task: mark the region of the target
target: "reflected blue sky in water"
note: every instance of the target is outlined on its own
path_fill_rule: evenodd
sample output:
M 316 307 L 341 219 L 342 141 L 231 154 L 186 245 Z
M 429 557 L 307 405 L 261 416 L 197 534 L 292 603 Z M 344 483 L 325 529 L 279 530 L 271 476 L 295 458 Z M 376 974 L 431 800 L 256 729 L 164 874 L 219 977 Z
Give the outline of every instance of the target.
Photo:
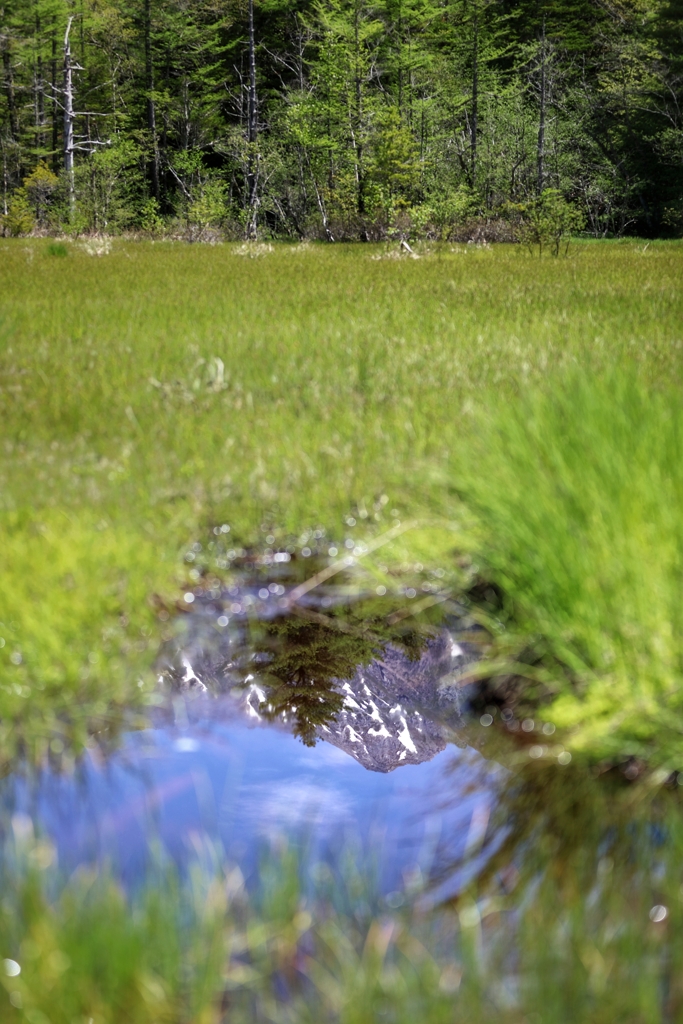
M 307 748 L 284 729 L 246 721 L 235 716 L 216 716 L 214 706 L 211 718 L 200 713 L 190 722 L 125 735 L 121 749 L 105 762 L 88 753 L 76 775 L 65 776 L 46 771 L 33 780 L 6 780 L 6 795 L 16 812 L 29 814 L 56 845 L 62 870 L 70 874 L 79 864 L 107 861 L 127 883 L 141 876 L 148 862 L 150 842 L 156 840 L 181 865 L 208 841 L 230 861 L 239 863 L 248 878 L 255 870 L 261 851 L 286 836 L 318 857 L 332 857 L 344 847 L 353 850 L 361 868 L 374 861 L 381 891 L 398 891 L 425 880 L 445 863 L 460 864 L 466 851 L 475 854 L 483 839 L 502 769 L 469 748 L 449 745 L 432 759 L 417 765 L 404 765 L 389 773 L 369 771 L 347 754 L 325 742 Z M 457 887 L 464 874 L 455 869 L 448 887 Z

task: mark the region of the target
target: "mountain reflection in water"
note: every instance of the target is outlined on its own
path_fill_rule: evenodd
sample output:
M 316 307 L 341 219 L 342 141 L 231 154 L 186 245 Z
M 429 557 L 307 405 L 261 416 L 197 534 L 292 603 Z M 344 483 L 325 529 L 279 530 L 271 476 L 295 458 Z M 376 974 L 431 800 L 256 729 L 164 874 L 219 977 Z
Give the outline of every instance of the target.
M 174 644 L 166 649 L 160 671 L 168 701 L 154 713 L 151 729 L 125 734 L 120 748 L 105 760 L 91 749 L 73 776 L 46 770 L 35 776 L 6 780 L 5 794 L 8 810 L 29 816 L 55 841 L 62 869 L 69 871 L 81 863 L 107 860 L 128 883 L 141 876 L 149 862 L 150 840 L 157 840 L 179 864 L 196 855 L 206 842 L 247 873 L 256 871 L 262 846 L 285 836 L 313 856 L 333 859 L 341 848 L 352 846 L 359 864 L 374 872 L 379 892 L 400 892 L 420 887 L 449 863 L 449 892 L 459 888 L 475 868 L 466 860 L 481 847 L 502 770 L 466 745 L 455 674 L 473 655 L 444 624 L 432 623 L 424 630 L 387 624 L 386 608 L 374 605 L 264 617 L 231 615 L 229 628 L 216 625 L 223 609 L 199 602 Z
M 431 758 L 456 738 L 463 725 L 456 676 L 475 655 L 469 644 L 460 643 L 445 623 L 424 628 L 397 628 L 386 623 L 392 619 L 380 602 L 368 602 L 333 608 L 323 614 L 309 607 L 263 617 L 241 615 L 222 619 L 211 606 L 186 618 L 184 632 L 167 651 L 165 677 L 177 691 L 220 695 L 230 694 L 248 718 L 268 721 L 288 729 L 308 747 L 321 740 L 338 747 L 371 771 L 389 772 L 401 765 L 418 764 Z M 228 623 L 217 630 L 216 621 Z

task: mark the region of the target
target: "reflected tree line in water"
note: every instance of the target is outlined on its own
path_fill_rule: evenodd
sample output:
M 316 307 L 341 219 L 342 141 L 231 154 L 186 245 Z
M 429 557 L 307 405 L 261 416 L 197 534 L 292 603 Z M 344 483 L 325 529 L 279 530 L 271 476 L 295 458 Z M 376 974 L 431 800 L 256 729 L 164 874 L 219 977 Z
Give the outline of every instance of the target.
M 260 678 L 266 694 L 260 709 L 266 719 L 274 720 L 283 716 L 294 722 L 292 731 L 308 747 L 316 744 L 316 730 L 334 720 L 344 705 L 345 695 L 340 689 L 340 683 L 353 679 L 360 668 L 381 657 L 388 644 L 398 645 L 409 660 L 416 661 L 427 645 L 429 636 L 414 629 L 397 629 L 386 624 L 386 615 L 365 615 L 362 609 L 344 611 L 343 617 L 334 614 L 324 617 L 289 616 L 258 624 L 252 635 L 256 657 L 265 660 Z

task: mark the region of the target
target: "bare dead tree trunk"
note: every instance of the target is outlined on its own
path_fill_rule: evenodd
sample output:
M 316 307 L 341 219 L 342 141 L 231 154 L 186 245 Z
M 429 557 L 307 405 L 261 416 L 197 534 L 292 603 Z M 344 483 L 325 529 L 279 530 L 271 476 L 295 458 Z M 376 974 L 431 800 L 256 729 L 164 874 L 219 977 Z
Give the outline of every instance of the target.
M 53 17 L 52 22 L 51 55 L 51 107 L 52 141 L 51 145 L 52 151 L 52 163 L 53 171 L 58 172 L 58 138 L 59 132 L 57 110 L 57 40 L 56 17 Z
M 539 125 L 537 147 L 537 185 L 539 196 L 543 191 L 545 175 L 545 133 L 546 111 L 546 26 L 544 17 L 542 25 L 541 48 L 540 55 L 541 59 L 540 68 L 539 111 Z
M 357 205 L 358 214 L 363 216 L 365 212 L 365 188 L 363 164 L 362 126 L 363 112 L 363 101 L 361 75 L 360 52 L 359 0 L 356 0 L 354 15 L 355 76 L 355 130 L 351 130 L 354 143 L 356 159 Z
M 249 214 L 247 229 L 247 236 L 251 238 L 256 237 L 256 223 L 258 176 L 258 156 L 256 149 L 258 130 L 258 121 L 256 77 L 256 65 L 254 15 L 253 0 L 249 0 L 248 9 L 249 31 L 249 80 L 248 97 L 247 136 L 249 148 L 247 181 Z
M 2 49 L 4 80 L 8 111 L 10 132 L 11 138 L 13 142 L 19 142 L 19 130 L 14 81 L 13 69 L 11 55 L 10 40 L 7 35 L 2 41 Z
M 46 142 L 45 135 L 46 118 L 45 115 L 45 84 L 42 54 L 39 53 L 37 64 L 37 80 L 36 84 L 37 94 L 37 144 L 40 150 L 44 151 Z
M 36 65 L 33 77 L 35 134 L 36 144 L 39 151 L 43 151 L 45 147 L 45 90 L 44 71 L 42 53 L 41 24 L 40 16 L 36 16 L 35 23 L 35 43 Z
M 73 77 L 74 65 L 72 59 L 70 40 L 70 34 L 73 20 L 73 16 L 69 16 L 63 44 L 64 60 L 64 120 L 63 143 L 64 167 L 66 174 L 70 208 L 73 212 L 74 202 L 74 132 Z
M 186 75 L 183 79 L 181 88 L 182 94 L 183 116 L 181 135 L 181 146 L 184 150 L 188 150 L 190 146 L 190 113 L 189 90 L 189 84 Z
M 2 145 L 3 167 L 3 213 L 6 217 L 8 213 L 8 204 L 9 174 L 8 170 L 6 146 Z
M 305 152 L 305 157 L 311 179 L 313 183 L 316 196 L 317 203 L 321 217 L 324 231 L 328 241 L 333 243 L 335 240 L 334 236 L 329 226 L 329 222 L 325 202 L 318 185 L 317 180 L 311 166 L 310 160 L 307 152 Z
M 477 169 L 478 98 L 479 88 L 479 13 L 477 0 L 475 0 L 473 23 L 472 78 L 472 109 L 470 125 L 471 153 L 471 161 L 470 172 L 472 189 L 476 187 Z
M 398 41 L 398 108 L 399 116 L 403 115 L 403 36 L 402 9 L 401 0 L 399 0 L 398 17 L 397 21 Z
M 257 103 L 255 37 L 253 0 L 249 0 L 248 14 L 249 18 L 249 82 L 248 105 L 248 141 L 253 144 L 257 141 Z
M 303 93 L 304 87 L 305 76 L 304 73 L 304 41 L 303 32 L 301 28 L 301 23 L 298 18 L 296 19 L 298 30 L 297 36 L 298 50 L 298 55 L 297 68 L 299 83 L 299 88 Z
M 152 195 L 157 200 L 159 196 L 159 157 L 156 124 L 156 113 L 154 95 L 154 73 L 151 42 L 151 0 L 144 0 L 144 38 L 145 60 L 145 71 L 147 95 L 147 125 L 152 147 L 152 159 L 150 165 L 150 176 Z
M 408 102 L 408 124 L 412 130 L 414 120 L 414 105 L 415 87 L 412 48 L 412 37 L 408 26 L 407 33 L 408 65 L 407 72 Z

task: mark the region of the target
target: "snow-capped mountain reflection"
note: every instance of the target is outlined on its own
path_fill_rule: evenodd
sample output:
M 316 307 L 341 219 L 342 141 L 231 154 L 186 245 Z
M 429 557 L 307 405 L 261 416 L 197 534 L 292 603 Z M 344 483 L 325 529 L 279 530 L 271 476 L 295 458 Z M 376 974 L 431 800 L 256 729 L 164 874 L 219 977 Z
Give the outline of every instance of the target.
M 183 689 L 230 693 L 246 718 L 290 729 L 310 747 L 320 740 L 339 748 L 369 770 L 386 773 L 402 765 L 415 764 L 430 760 L 450 742 L 458 741 L 454 733 L 462 723 L 458 690 L 454 681 L 456 673 L 470 658 L 445 628 L 435 636 L 425 638 L 417 652 L 390 642 L 383 645 L 375 658 L 367 657 L 367 647 L 362 646 L 360 663 L 347 679 L 330 676 L 337 663 L 320 666 L 302 641 L 308 639 L 324 651 L 320 635 L 300 632 L 283 656 L 266 658 L 261 650 L 247 655 L 233 639 L 230 651 L 223 650 L 222 657 L 197 640 L 183 651 L 176 679 Z M 345 667 L 349 665 L 349 638 L 345 636 Z M 251 671 L 243 672 L 240 686 L 239 667 L 249 666 Z

